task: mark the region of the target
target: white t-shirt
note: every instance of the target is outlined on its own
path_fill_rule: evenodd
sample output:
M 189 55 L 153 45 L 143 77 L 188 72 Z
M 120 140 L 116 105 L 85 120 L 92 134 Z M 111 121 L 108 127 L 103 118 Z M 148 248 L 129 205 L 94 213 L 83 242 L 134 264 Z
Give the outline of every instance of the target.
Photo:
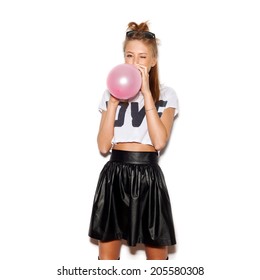
M 128 102 L 120 102 L 117 108 L 114 126 L 114 136 L 112 142 L 114 144 L 121 142 L 135 142 L 152 145 L 152 143 L 148 131 L 144 105 L 144 97 L 140 91 L 134 98 L 128 100 Z M 164 110 L 170 107 L 175 109 L 175 115 L 177 115 L 179 110 L 178 105 L 178 101 L 176 93 L 172 88 L 166 86 L 160 85 L 160 97 L 158 102 L 156 102 L 155 106 L 160 117 Z M 107 103 L 110 97 L 110 94 L 108 90 L 106 90 L 103 95 L 103 97 L 99 105 L 99 110 L 102 112 L 107 110 Z

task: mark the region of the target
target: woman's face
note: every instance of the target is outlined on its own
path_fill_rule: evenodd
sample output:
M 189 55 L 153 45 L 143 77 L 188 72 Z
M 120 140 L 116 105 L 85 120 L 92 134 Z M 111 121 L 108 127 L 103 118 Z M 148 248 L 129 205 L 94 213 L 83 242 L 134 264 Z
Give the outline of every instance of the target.
M 154 57 L 153 52 L 151 47 L 144 44 L 142 41 L 138 40 L 131 40 L 126 44 L 124 56 L 125 56 L 125 63 L 130 64 L 139 64 L 147 67 L 147 71 L 149 72 L 151 68 L 152 67 L 156 65 L 157 59 Z

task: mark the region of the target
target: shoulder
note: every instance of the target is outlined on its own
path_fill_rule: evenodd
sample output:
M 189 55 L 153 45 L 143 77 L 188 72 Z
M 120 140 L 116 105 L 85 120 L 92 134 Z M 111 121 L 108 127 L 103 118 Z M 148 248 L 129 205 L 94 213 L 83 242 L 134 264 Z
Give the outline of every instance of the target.
M 108 90 L 105 90 L 103 93 L 101 100 L 99 104 L 99 110 L 100 112 L 105 111 L 106 111 L 107 105 L 108 100 L 109 102 L 110 94 Z
M 163 100 L 173 99 L 177 99 L 177 95 L 174 89 L 173 88 L 162 84 L 161 86 L 160 84 L 160 99 Z
M 160 88 L 160 98 L 159 102 L 163 104 L 164 104 L 164 109 L 171 107 L 171 108 L 175 108 L 175 115 L 177 115 L 179 111 L 179 107 L 177 95 L 174 89 L 170 87 L 163 85 L 161 85 Z
M 104 90 L 103 94 L 103 98 L 107 100 L 109 100 L 110 96 L 110 92 L 106 89 L 107 90 Z
M 110 94 L 108 90 L 105 90 L 103 93 L 101 101 L 102 103 L 107 102 L 110 98 Z

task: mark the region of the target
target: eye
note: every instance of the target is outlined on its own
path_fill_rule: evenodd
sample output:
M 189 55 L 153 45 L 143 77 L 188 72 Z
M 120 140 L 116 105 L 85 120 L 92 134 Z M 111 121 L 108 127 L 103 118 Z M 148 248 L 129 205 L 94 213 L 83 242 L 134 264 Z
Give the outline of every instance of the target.
M 140 58 L 145 59 L 146 59 L 146 56 L 140 56 Z
M 126 57 L 129 58 L 133 57 L 133 55 L 131 54 L 126 54 Z

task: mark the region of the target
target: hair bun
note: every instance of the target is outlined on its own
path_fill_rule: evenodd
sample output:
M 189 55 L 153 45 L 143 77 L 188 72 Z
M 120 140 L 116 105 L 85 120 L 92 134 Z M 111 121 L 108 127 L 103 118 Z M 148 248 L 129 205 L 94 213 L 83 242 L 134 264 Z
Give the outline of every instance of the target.
M 139 24 L 138 24 L 135 22 L 130 22 L 128 25 L 128 30 L 139 31 L 137 32 L 144 31 L 149 31 L 148 22 L 143 22 Z

